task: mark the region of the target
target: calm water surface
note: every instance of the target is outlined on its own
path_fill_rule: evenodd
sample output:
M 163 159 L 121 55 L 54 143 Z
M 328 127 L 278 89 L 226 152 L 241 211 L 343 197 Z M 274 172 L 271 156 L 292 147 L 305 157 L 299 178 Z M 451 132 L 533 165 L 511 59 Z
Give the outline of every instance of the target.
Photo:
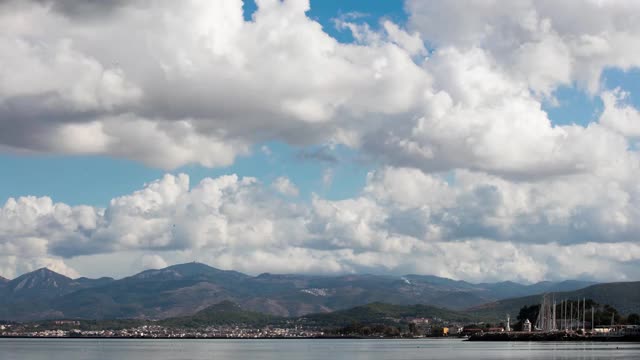
M 91 360 L 114 359 L 156 360 L 253 359 L 275 359 L 279 360 L 300 359 L 326 360 L 331 359 L 391 359 L 395 360 L 412 359 L 640 359 L 640 344 L 632 343 L 576 343 L 466 342 L 456 339 L 384 340 L 140 340 L 128 339 L 124 340 L 108 339 L 93 340 L 81 339 L 0 339 L 0 360 Z

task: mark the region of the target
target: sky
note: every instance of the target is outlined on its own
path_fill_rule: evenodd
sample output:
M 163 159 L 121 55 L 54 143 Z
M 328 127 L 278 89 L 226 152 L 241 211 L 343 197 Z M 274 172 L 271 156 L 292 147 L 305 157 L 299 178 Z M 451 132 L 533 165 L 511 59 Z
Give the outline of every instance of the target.
M 104 1 L 7 0 L 0 2 L 0 276 L 11 278 L 44 266 L 70 276 L 126 276 L 142 270 L 193 261 L 252 274 L 271 273 L 343 274 L 347 273 L 428 274 L 477 282 L 510 280 L 528 283 L 546 280 L 579 279 L 615 281 L 640 280 L 640 43 L 639 2 L 630 0 L 507 1 L 333 0 Z

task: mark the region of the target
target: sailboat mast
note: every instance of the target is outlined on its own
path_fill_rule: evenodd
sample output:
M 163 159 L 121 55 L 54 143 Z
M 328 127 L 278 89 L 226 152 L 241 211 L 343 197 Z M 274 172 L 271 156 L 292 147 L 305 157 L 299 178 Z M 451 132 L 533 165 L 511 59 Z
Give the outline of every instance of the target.
M 570 313 L 570 325 L 569 325 L 571 332 L 573 329 L 573 302 L 571 302 Z
M 544 330 L 545 326 L 544 322 L 545 314 L 545 307 L 546 295 L 543 295 L 543 298 L 539 314 L 540 314 L 539 319 L 538 325 L 541 330 Z
M 560 307 L 560 319 L 559 321 L 560 329 L 563 329 L 563 316 L 564 312 L 563 310 L 564 300 L 561 300 Z
M 554 293 L 553 300 L 552 319 L 552 325 L 551 330 L 553 331 L 557 330 L 556 319 L 556 304 L 555 295 Z
M 577 312 L 576 317 L 577 315 L 576 331 L 579 330 L 580 326 L 580 299 L 578 299 L 577 310 Z
M 565 299 L 564 304 L 564 330 L 567 330 L 568 324 L 567 320 L 568 312 L 568 303 L 567 299 Z
M 567 301 L 566 299 L 562 301 L 562 330 L 567 330 Z
M 583 298 L 583 320 L 582 327 L 583 331 L 586 331 L 586 312 L 586 298 Z

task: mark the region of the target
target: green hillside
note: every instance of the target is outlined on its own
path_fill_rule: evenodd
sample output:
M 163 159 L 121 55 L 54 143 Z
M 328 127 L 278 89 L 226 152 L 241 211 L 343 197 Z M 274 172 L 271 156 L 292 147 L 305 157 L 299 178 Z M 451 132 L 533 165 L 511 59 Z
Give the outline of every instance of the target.
M 414 318 L 439 318 L 448 321 L 454 321 L 469 322 L 476 319 L 473 315 L 440 308 L 424 305 L 396 305 L 378 302 L 343 310 L 327 313 L 307 315 L 299 319 L 303 322 L 320 326 L 342 326 L 356 322 L 365 324 L 370 323 L 391 323 L 395 322 L 399 319 Z
M 157 324 L 172 327 L 199 328 L 209 326 L 232 325 L 264 326 L 269 325 L 282 325 L 295 323 L 300 325 L 326 327 L 339 327 L 354 323 L 371 324 L 389 324 L 413 318 L 438 318 L 447 321 L 458 321 L 469 322 L 476 319 L 471 315 L 425 305 L 411 305 L 407 306 L 382 303 L 373 303 L 344 310 L 327 313 L 312 314 L 297 318 L 287 318 L 277 317 L 266 314 L 243 310 L 239 305 L 229 301 L 225 301 L 209 307 L 191 316 L 178 317 L 162 320 Z
M 223 302 L 213 305 L 190 316 L 177 317 L 161 320 L 158 324 L 170 327 L 201 328 L 201 327 L 227 325 L 242 325 L 261 326 L 279 323 L 281 318 L 266 314 L 244 310 L 234 303 L 230 301 L 223 301 Z
M 619 282 L 615 283 L 596 284 L 579 290 L 564 292 L 558 292 L 552 293 L 558 301 L 565 299 L 572 300 L 576 300 L 585 298 L 591 299 L 600 304 L 606 304 L 610 305 L 616 309 L 623 315 L 627 315 L 631 313 L 640 313 L 640 282 Z M 502 300 L 471 308 L 466 311 L 470 315 L 483 318 L 503 319 L 507 313 L 513 317 L 518 314 L 519 310 L 524 306 L 532 305 L 540 303 L 543 294 Z

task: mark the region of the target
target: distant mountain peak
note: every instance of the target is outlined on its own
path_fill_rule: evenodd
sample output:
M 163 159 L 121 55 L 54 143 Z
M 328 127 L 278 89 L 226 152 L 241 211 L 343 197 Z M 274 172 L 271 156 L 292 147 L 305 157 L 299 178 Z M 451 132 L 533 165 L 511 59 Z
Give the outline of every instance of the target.
M 29 289 L 53 289 L 65 287 L 71 283 L 72 279 L 61 274 L 55 272 L 45 267 L 44 267 L 28 273 L 24 274 L 17 278 L 8 282 L 10 288 L 15 292 L 17 292 Z
M 508 281 L 504 281 L 500 282 L 501 284 L 510 285 L 522 285 L 520 284 L 510 280 L 506 280 Z
M 0 284 L 9 282 L 9 280 L 8 279 L 1 276 L 0 277 Z
M 72 279 L 64 275 L 58 273 L 46 267 L 42 267 L 29 273 L 24 274 L 18 278 L 17 279 L 24 277 L 29 277 L 34 278 L 32 277 L 43 278 L 62 278 L 70 280 Z
M 222 275 L 229 275 L 237 277 L 248 277 L 247 275 L 234 271 L 221 270 L 202 263 L 194 262 L 189 262 L 191 263 L 177 264 L 161 269 L 154 269 L 146 270 L 131 277 L 135 279 L 173 280 L 178 280 L 187 278 L 202 277 L 208 277 Z
M 62 275 L 46 267 L 42 267 L 42 268 L 37 269 L 31 272 L 31 273 L 44 274 L 55 274 Z
M 184 270 L 192 270 L 209 271 L 213 270 L 220 271 L 224 271 L 219 269 L 218 269 L 203 263 L 197 262 L 192 262 L 180 264 L 176 264 L 165 268 L 163 269 Z
M 183 278 L 183 276 L 180 272 L 173 269 L 167 268 L 162 269 L 154 269 L 146 270 L 142 272 L 132 276 L 131 278 L 138 279 L 163 279 L 161 280 L 178 279 Z

